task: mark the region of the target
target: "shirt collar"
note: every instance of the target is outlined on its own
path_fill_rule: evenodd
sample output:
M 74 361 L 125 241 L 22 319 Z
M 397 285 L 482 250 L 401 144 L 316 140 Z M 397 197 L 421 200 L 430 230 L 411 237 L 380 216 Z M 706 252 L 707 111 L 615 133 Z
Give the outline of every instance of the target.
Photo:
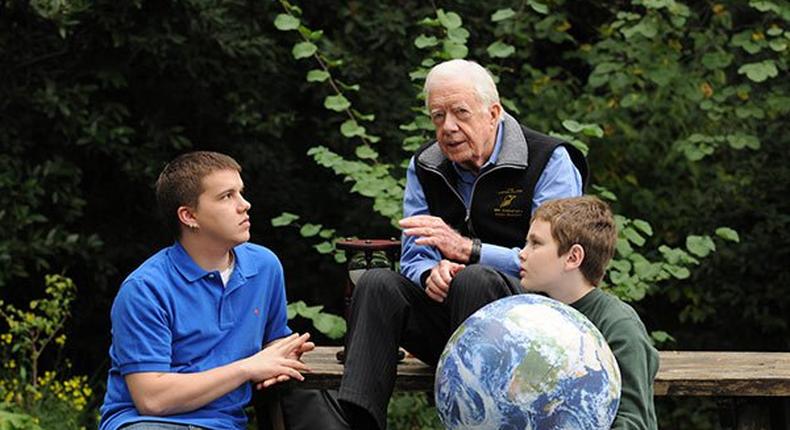
M 500 120 L 497 129 L 494 148 L 488 160 L 481 166 L 480 171 L 481 171 L 490 165 L 494 165 L 498 158 L 502 146 L 503 126 L 503 120 Z M 473 181 L 477 175 L 459 164 L 452 162 L 453 167 L 463 180 L 469 180 Z
M 202 278 L 212 272 L 206 271 L 197 264 L 177 240 L 168 252 L 169 257 L 180 274 L 190 283 Z M 239 271 L 246 279 L 257 273 L 257 268 L 244 246 L 246 244 L 240 244 L 233 248 L 234 258 L 234 271 Z

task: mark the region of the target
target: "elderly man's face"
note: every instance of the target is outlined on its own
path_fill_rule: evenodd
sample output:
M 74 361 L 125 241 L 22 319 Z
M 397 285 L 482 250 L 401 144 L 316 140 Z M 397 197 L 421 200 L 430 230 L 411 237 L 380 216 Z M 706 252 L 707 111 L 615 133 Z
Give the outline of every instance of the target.
M 459 79 L 436 82 L 431 90 L 428 100 L 429 113 L 436 130 L 436 138 L 444 154 L 452 161 L 460 164 L 469 170 L 476 171 L 487 161 L 493 151 L 498 121 L 501 111 L 501 105 L 494 103 L 488 108 L 476 97 L 472 84 L 467 80 Z

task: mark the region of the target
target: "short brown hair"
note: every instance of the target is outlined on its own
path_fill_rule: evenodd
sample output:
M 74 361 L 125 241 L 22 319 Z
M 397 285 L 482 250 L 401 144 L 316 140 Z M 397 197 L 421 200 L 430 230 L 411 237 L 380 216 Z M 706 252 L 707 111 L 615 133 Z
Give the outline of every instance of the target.
M 157 202 L 162 216 L 177 239 L 181 233 L 180 223 L 177 213 L 179 207 L 184 206 L 197 207 L 199 195 L 203 192 L 202 179 L 215 171 L 224 170 L 234 170 L 240 173 L 242 168 L 234 159 L 221 153 L 206 151 L 195 151 L 180 155 L 166 165 L 157 180 L 155 186 Z
M 580 269 L 585 278 L 594 286 L 598 285 L 603 278 L 605 269 L 614 254 L 617 238 L 617 229 L 611 210 L 607 204 L 598 198 L 593 196 L 578 197 L 553 200 L 543 204 L 534 212 L 531 222 L 538 219 L 548 222 L 551 226 L 551 233 L 553 238 L 558 244 L 558 255 L 562 255 L 568 252 L 572 245 L 578 244 L 586 251 Z

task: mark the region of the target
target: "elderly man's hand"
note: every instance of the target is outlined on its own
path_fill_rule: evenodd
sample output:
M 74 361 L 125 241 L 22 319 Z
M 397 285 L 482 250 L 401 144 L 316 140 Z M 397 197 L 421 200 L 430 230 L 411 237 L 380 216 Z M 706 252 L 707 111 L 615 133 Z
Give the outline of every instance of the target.
M 421 245 L 434 246 L 440 251 L 444 258 L 460 262 L 468 262 L 472 249 L 472 240 L 463 236 L 446 224 L 441 218 L 427 215 L 417 215 L 399 220 L 399 224 L 404 230 L 404 234 L 408 236 L 418 236 L 414 243 Z
M 426 286 L 425 290 L 427 295 L 433 300 L 441 303 L 446 299 L 452 280 L 456 273 L 466 266 L 446 260 L 441 260 L 431 271 L 425 282 Z

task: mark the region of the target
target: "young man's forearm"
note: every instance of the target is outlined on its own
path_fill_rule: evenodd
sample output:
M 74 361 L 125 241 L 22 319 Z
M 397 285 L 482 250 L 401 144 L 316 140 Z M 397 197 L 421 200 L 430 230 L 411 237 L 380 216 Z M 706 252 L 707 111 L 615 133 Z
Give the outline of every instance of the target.
M 200 408 L 237 388 L 249 380 L 249 371 L 245 368 L 244 359 L 219 367 L 198 373 L 168 373 L 150 372 L 129 374 L 125 378 L 137 410 L 144 415 L 159 416 L 170 415 L 192 411 Z

